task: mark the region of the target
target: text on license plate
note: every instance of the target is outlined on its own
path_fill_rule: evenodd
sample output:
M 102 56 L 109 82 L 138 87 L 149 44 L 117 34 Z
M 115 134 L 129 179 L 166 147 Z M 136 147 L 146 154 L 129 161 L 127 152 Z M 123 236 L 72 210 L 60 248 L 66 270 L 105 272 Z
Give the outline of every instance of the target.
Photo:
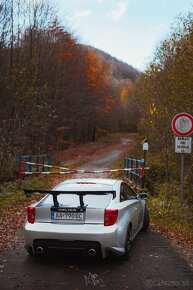
M 61 220 L 83 220 L 84 218 L 84 214 L 82 213 L 74 213 L 58 212 L 52 212 L 52 219 Z

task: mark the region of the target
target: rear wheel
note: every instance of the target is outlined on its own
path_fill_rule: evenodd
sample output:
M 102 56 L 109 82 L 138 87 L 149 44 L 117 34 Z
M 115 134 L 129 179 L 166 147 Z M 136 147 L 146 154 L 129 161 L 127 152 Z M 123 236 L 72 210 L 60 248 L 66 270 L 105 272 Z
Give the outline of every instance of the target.
M 128 260 L 129 258 L 130 249 L 131 245 L 131 228 L 128 228 L 126 236 L 125 245 L 125 252 L 123 256 L 122 257 L 123 260 Z
M 150 220 L 149 215 L 149 211 L 147 207 L 145 207 L 144 215 L 143 224 L 142 231 L 146 231 L 149 227 L 149 222 Z

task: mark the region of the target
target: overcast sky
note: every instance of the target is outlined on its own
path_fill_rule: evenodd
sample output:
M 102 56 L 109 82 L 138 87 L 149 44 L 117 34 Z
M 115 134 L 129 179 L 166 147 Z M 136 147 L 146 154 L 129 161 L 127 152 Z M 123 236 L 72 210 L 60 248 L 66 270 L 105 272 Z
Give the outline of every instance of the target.
M 81 43 L 88 44 L 107 52 L 121 60 L 141 70 L 145 69 L 145 65 L 151 58 L 156 45 L 162 39 L 167 36 L 171 25 L 176 15 L 183 14 L 189 11 L 193 10 L 193 0 L 49 0 L 54 7 L 58 10 L 59 17 L 65 26 L 66 22 L 72 31 L 73 31 Z

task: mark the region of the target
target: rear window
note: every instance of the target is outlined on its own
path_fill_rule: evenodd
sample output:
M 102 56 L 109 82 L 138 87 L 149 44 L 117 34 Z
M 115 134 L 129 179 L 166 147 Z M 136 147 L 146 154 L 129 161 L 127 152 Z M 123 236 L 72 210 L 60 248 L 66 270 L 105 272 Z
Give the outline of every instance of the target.
M 88 195 L 83 196 L 83 200 L 86 207 L 87 206 L 91 208 L 106 208 L 109 204 L 112 199 L 112 194 L 102 195 L 92 195 L 86 194 Z M 75 207 L 80 206 L 79 196 L 75 194 L 59 194 L 57 198 L 60 205 L 60 206 L 67 207 Z M 43 204 L 46 205 L 53 205 L 53 199 L 52 195 L 48 195 L 46 199 L 44 199 Z

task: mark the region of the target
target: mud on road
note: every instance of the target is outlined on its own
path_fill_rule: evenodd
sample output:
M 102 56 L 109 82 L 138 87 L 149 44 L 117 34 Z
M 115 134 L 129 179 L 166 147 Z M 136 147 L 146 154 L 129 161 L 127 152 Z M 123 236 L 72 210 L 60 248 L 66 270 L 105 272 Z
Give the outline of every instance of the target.
M 114 290 L 123 289 L 161 289 L 171 289 L 188 290 L 193 289 L 193 273 L 185 263 L 174 251 L 167 240 L 150 229 L 146 232 L 140 233 L 135 239 L 131 247 L 130 258 L 128 261 L 122 261 L 117 258 L 108 258 L 104 260 L 97 258 L 90 259 L 78 254 L 73 253 L 68 255 L 63 253 L 39 257 L 29 256 L 24 249 L 23 233 L 21 229 L 17 234 L 20 238 L 15 244 L 12 250 L 0 253 L 0 289 L 42 290 L 46 289 L 61 290 L 103 289 Z M 107 168 L 123 153 L 131 141 L 126 139 L 119 145 L 110 152 L 101 156 L 81 167 L 83 169 L 90 169 Z M 73 177 L 80 177 L 78 174 Z

